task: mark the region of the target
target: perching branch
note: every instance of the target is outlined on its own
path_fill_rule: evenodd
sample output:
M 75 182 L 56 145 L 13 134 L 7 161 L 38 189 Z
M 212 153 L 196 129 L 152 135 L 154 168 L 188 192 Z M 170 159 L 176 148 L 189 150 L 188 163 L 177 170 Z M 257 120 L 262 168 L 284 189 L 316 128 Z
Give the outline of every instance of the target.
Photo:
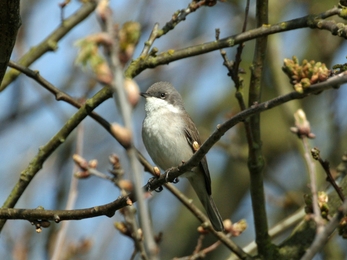
M 79 108 L 83 105 L 80 104 L 70 96 L 54 86 L 41 76 L 39 72 L 30 70 L 30 69 L 20 65 L 13 62 L 9 62 L 11 67 L 19 70 L 23 73 L 29 77 L 33 79 L 53 94 L 54 94 L 57 100 L 62 100 L 72 105 L 77 108 Z M 202 212 L 183 194 L 175 187 L 171 183 L 166 183 L 164 186 L 188 208 L 202 223 L 209 223 L 208 219 L 203 212 Z M 241 250 L 223 234 L 215 231 L 211 226 L 206 225 L 206 228 L 210 230 L 214 235 L 228 247 L 233 251 L 240 251 L 239 256 L 243 255 Z M 125 146 L 120 139 L 119 141 L 112 131 L 110 131 L 111 125 L 103 118 L 95 112 L 92 112 L 88 115 L 100 124 L 127 150 L 129 146 Z M 137 151 L 137 156 L 142 165 L 146 168 L 144 169 L 154 175 L 153 167 L 139 151 Z M 79 218 L 97 217 L 92 215 L 84 215 Z M 82 212 L 76 212 L 76 214 L 80 214 Z M 104 215 L 107 215 L 108 210 Z M 82 213 L 88 212 L 87 210 Z M 107 207 L 103 208 L 107 210 Z M 125 205 L 121 206 L 124 207 Z
M 32 161 L 28 168 L 21 173 L 21 178 L 13 190 L 11 194 L 0 211 L 0 223 L 2 227 L 7 219 L 52 219 L 57 222 L 64 220 L 80 219 L 83 217 L 94 217 L 104 215 L 109 216 L 113 216 L 114 212 L 119 209 L 136 201 L 133 193 L 122 197 L 108 204 L 87 209 L 68 211 L 58 211 L 54 210 L 48 211 L 42 210 L 10 209 L 14 204 L 36 173 L 41 167 L 46 158 L 53 152 L 56 147 L 60 145 L 67 136 L 84 117 L 101 102 L 104 97 L 110 95 L 110 90 L 105 88 L 88 101 L 82 107 L 54 137 L 46 145 L 42 147 L 38 155 Z M 172 181 L 180 175 L 197 165 L 200 161 L 217 141 L 232 127 L 238 123 L 243 121 L 250 116 L 267 110 L 294 99 L 301 99 L 310 95 L 330 88 L 335 87 L 347 82 L 347 72 L 344 72 L 330 78 L 327 81 L 315 84 L 306 89 L 304 93 L 293 92 L 253 106 L 241 112 L 221 125 L 217 125 L 217 130 L 206 140 L 197 152 L 193 155 L 191 159 L 184 164 L 180 166 L 172 168 L 168 176 L 168 181 Z M 166 172 L 157 179 L 155 179 L 144 186 L 144 190 L 154 190 L 166 183 Z
M 168 181 L 171 182 L 185 172 L 186 172 L 195 167 L 211 148 L 230 128 L 243 121 L 250 116 L 255 114 L 260 113 L 295 99 L 302 99 L 312 94 L 332 88 L 347 82 L 347 72 L 343 72 L 328 79 L 327 81 L 315 84 L 306 89 L 304 93 L 292 92 L 275 98 L 253 106 L 241 112 L 222 124 L 218 125 L 216 129 L 211 135 L 202 145 L 198 151 L 184 164 L 170 169 L 167 181 L 166 178 L 166 173 L 160 175 L 160 177 L 146 184 L 143 188 L 150 191 L 154 191 Z M 0 210 L 0 218 L 3 219 L 10 218 L 8 219 L 46 218 L 47 216 L 35 213 L 32 217 L 28 213 L 34 210 L 23 210 L 19 211 L 14 209 L 6 209 L 4 208 Z M 103 97 L 111 92 L 104 89 L 98 93 L 91 99 L 90 98 L 72 118 L 79 118 L 86 115 L 89 110 L 95 108 Z M 116 205 L 113 210 L 116 210 L 127 205 L 126 200 L 129 199 L 133 202 L 135 201 L 134 195 L 130 194 L 125 197 L 120 198 L 115 202 L 108 204 L 106 204 L 104 208 L 108 209 L 112 207 L 111 205 Z M 41 161 L 42 159 L 42 152 L 46 151 L 46 147 L 50 146 L 59 145 L 57 138 L 58 134 L 66 134 L 70 127 L 65 126 L 49 143 L 41 148 L 41 153 L 34 159 Z M 100 207 L 97 207 L 92 214 L 101 215 L 111 215 L 115 212 L 104 211 L 104 214 L 100 213 Z M 64 213 L 64 217 L 60 220 L 67 220 L 71 212 L 67 214 Z M 82 217 L 77 215 L 73 216 L 69 219 L 79 219 Z M 13 210 L 11 214 L 5 212 L 9 210 Z M 19 213 L 26 213 L 21 218 Z M 67 135 L 61 135 L 61 137 L 67 137 Z
M 315 84 L 310 87 L 306 89 L 304 93 L 299 93 L 295 91 L 289 93 L 261 103 L 260 104 L 256 104 L 249 108 L 239 113 L 227 121 L 222 124 L 218 125 L 217 128 L 210 136 L 202 145 L 198 151 L 184 164 L 180 166 L 170 169 L 170 173 L 168 179 L 171 182 L 185 172 L 189 171 L 193 167 L 197 166 L 200 161 L 207 153 L 212 147 L 227 131 L 238 123 L 243 122 L 247 118 L 255 114 L 260 113 L 295 99 L 301 99 L 306 97 L 312 94 L 318 93 L 325 90 L 336 87 L 342 84 L 347 83 L 347 72 L 343 72 L 330 78 L 326 81 Z M 165 182 L 166 174 L 162 174 L 158 179 L 148 184 L 148 188 L 151 190 L 155 190 Z

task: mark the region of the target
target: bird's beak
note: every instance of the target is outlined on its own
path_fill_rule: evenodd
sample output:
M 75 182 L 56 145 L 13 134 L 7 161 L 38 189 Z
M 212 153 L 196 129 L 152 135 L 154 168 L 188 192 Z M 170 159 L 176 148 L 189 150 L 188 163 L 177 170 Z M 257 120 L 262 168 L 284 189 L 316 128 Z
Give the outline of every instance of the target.
M 151 96 L 147 93 L 140 93 L 141 96 L 145 98 L 149 97 Z

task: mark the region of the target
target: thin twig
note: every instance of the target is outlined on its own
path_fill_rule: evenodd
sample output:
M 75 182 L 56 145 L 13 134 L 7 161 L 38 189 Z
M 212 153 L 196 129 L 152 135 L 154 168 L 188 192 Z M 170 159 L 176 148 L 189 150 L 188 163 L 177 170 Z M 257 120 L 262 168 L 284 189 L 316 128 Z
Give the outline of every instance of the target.
M 57 236 L 56 241 L 53 247 L 54 249 L 52 255 L 51 260 L 58 260 L 62 258 L 61 256 L 62 252 L 66 252 L 66 250 L 64 250 L 64 244 L 68 227 L 70 223 L 71 222 L 63 222 L 59 231 L 58 232 Z M 68 198 L 65 210 L 71 210 L 74 208 L 78 193 L 78 189 L 77 188 L 79 180 L 72 175 L 78 170 L 78 166 L 76 165 L 75 164 L 72 171 L 71 180 Z M 83 141 L 84 133 L 83 124 L 80 124 L 77 129 L 76 153 L 83 155 Z
M 304 155 L 308 169 L 310 180 L 310 188 L 312 195 L 312 204 L 314 216 L 314 219 L 317 224 L 317 232 L 319 233 L 322 229 L 324 224 L 323 220 L 321 216 L 321 211 L 319 207 L 318 200 L 317 188 L 316 177 L 316 171 L 314 161 L 312 160 L 311 151 L 308 142 L 308 138 L 306 137 L 302 137 L 301 139 L 303 144 L 304 150 Z
M 189 260 L 202 259 L 206 257 L 206 254 L 211 252 L 218 248 L 218 247 L 223 243 L 219 240 L 207 247 L 201 250 L 200 249 L 203 237 L 205 236 L 201 235 L 199 238 L 198 242 L 198 246 L 199 250 L 194 250 L 193 254 L 189 256 L 178 258 L 174 258 L 174 260 Z M 230 237 L 230 233 L 226 236 Z
M 345 198 L 341 189 L 337 184 L 330 171 L 330 169 L 329 162 L 321 158 L 319 150 L 316 147 L 315 150 L 315 156 L 312 157 L 317 160 L 318 160 L 325 172 L 327 176 L 326 179 L 333 187 L 337 193 L 342 202 L 346 199 Z
M 205 236 L 204 234 L 201 234 L 198 239 L 197 244 L 193 252 L 193 254 L 194 254 L 198 253 L 201 249 L 203 240 L 204 240 Z
M 112 182 L 113 184 L 114 182 L 114 178 L 103 173 L 93 168 L 89 167 L 88 166 L 88 171 L 90 174 L 102 179 L 108 180 Z
M 211 245 L 207 247 L 200 251 L 204 254 L 208 254 L 207 253 L 211 252 L 217 248 L 221 245 L 221 241 L 217 240 L 219 241 L 217 241 Z
M 188 15 L 194 12 L 199 8 L 202 6 L 203 6 L 209 1 L 203 0 L 197 1 L 193 0 L 188 6 L 186 9 L 183 9 L 176 12 L 172 15 L 172 19 L 168 22 L 165 25 L 162 29 L 157 32 L 157 34 L 156 38 L 159 38 L 175 28 L 179 23 L 185 20 Z
M 157 23 L 156 22 L 147 41 L 145 42 L 144 47 L 139 57 L 144 57 L 148 55 L 151 48 L 155 40 L 159 38 L 175 28 L 177 24 L 185 20 L 187 16 L 191 13 L 195 11 L 200 7 L 206 4 L 207 1 L 204 0 L 200 1 L 195 1 L 193 0 L 188 6 L 186 9 L 183 9 L 176 12 L 172 15 L 172 19 L 168 22 L 167 22 L 163 28 L 159 30 L 159 24 Z M 157 50 L 151 50 L 156 54 Z
M 140 57 L 143 57 L 148 55 L 149 51 L 153 44 L 155 40 L 156 38 L 157 40 L 157 34 L 159 26 L 158 22 L 157 24 L 156 22 L 152 30 L 148 40 L 144 43 L 144 47 L 140 55 Z
M 239 102 L 241 109 L 245 109 L 245 106 L 241 91 L 242 86 L 243 82 L 241 81 L 239 76 L 240 72 L 240 64 L 242 60 L 241 58 L 243 50 L 244 44 L 242 41 L 237 47 L 237 51 L 235 57 L 235 61 L 232 66 L 231 70 L 229 70 L 230 75 L 232 78 L 235 84 L 235 86 L 237 90 L 236 96 Z M 243 34 L 246 30 L 249 10 L 250 0 L 247 0 L 245 11 L 245 16 L 243 25 L 242 30 Z
M 159 30 L 159 25 L 157 22 L 154 26 L 152 30 L 148 40 L 145 42 L 144 47 L 140 55 L 140 57 L 142 57 L 147 56 L 155 40 L 161 37 L 176 27 L 176 25 L 185 20 L 188 15 L 196 11 L 197 9 L 206 4 L 207 1 L 203 0 L 199 1 L 195 1 L 193 0 L 188 6 L 186 9 L 183 9 L 176 12 L 172 15 L 172 19 L 168 22 L 167 22 L 163 28 Z
M 105 19 L 106 31 L 110 36 L 113 41 L 109 54 L 109 65 L 113 73 L 113 79 L 111 85 L 111 87 L 114 93 L 114 99 L 120 110 L 125 126 L 130 132 L 132 137 L 134 133 L 131 112 L 131 106 L 127 98 L 124 86 L 124 76 L 121 64 L 118 56 L 119 46 L 119 40 L 115 32 L 111 12 L 107 12 Z M 133 144 L 133 140 L 131 137 L 130 146 L 127 152 L 133 177 L 135 192 L 138 202 L 138 212 L 144 237 L 142 240 L 137 233 L 139 243 L 144 243 L 149 255 L 149 259 L 157 259 L 158 248 L 155 242 L 149 215 L 148 206 L 144 199 L 142 188 L 142 178 L 140 165 L 137 159 L 137 155 Z M 147 259 L 146 251 L 141 251 L 140 253 L 143 259 Z M 138 249 L 143 250 L 142 245 Z M 132 222 L 135 223 L 135 217 Z
M 134 242 L 135 245 L 134 256 L 138 253 L 140 254 L 142 260 L 143 259 L 144 260 L 149 259 L 146 253 L 145 247 L 143 242 L 143 238 L 139 232 L 138 224 L 136 218 L 137 213 L 135 208 L 134 205 L 130 205 L 132 206 L 126 207 L 126 213 L 124 214 L 126 223 L 127 223 L 131 226 L 132 230 L 132 238 Z

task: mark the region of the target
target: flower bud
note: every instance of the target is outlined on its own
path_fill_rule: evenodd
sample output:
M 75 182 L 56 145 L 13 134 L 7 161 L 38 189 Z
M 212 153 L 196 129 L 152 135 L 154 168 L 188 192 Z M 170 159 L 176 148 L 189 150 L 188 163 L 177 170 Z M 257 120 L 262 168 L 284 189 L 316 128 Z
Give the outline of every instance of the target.
M 137 104 L 140 98 L 140 93 L 138 84 L 134 80 L 129 78 L 125 78 L 124 81 L 124 86 L 127 94 L 128 100 L 132 107 L 135 107 Z
M 128 192 L 131 192 L 133 190 L 133 186 L 131 182 L 128 180 L 119 180 L 118 184 L 119 188 L 123 189 Z
M 73 161 L 83 170 L 87 170 L 88 168 L 88 162 L 81 156 L 77 154 L 74 154 L 73 157 Z
M 116 123 L 113 123 L 111 126 L 111 131 L 114 135 L 117 140 L 124 146 L 127 147 L 129 147 L 131 142 L 131 135 L 130 131 L 126 128 Z

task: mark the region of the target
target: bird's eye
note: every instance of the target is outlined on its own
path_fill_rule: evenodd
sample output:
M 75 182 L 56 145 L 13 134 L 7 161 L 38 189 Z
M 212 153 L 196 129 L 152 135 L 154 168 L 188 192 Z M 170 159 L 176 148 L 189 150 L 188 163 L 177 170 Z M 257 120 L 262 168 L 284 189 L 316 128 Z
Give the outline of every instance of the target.
M 164 99 L 166 95 L 166 93 L 161 93 L 160 96 L 163 100 Z

